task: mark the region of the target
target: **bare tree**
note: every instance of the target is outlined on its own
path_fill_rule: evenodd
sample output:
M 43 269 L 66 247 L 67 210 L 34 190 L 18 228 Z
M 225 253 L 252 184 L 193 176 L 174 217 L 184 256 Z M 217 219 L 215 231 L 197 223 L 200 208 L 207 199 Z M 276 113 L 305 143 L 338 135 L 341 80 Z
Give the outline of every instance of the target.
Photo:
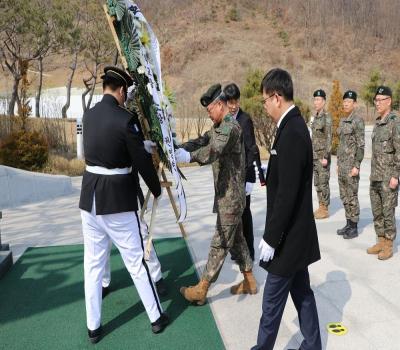
M 94 92 L 97 84 L 98 74 L 101 65 L 105 62 L 112 62 L 115 51 L 115 44 L 108 26 L 102 7 L 88 2 L 86 5 L 84 15 L 85 30 L 84 32 L 86 45 L 84 53 L 84 65 L 89 76 L 83 77 L 83 82 L 85 86 L 85 90 L 82 95 L 82 102 L 83 112 L 90 108 Z M 89 96 L 87 101 L 85 98 Z

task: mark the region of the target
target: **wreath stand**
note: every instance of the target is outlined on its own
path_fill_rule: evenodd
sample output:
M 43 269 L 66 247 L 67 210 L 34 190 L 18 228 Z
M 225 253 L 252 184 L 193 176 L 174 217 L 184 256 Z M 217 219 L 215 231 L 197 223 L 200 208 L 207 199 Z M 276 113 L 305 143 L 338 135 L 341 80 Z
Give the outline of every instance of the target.
M 164 166 L 157 155 L 152 157 L 153 158 L 158 175 L 161 179 L 160 183 L 162 188 L 165 188 L 168 194 L 169 199 L 177 220 L 179 217 L 179 213 L 171 190 L 172 182 L 168 181 L 164 170 Z M 154 197 L 153 202 L 150 223 L 148 231 L 149 236 L 145 252 L 145 260 L 149 260 L 153 237 L 153 232 L 158 205 L 158 199 Z M 103 6 L 110 28 L 113 37 L 125 70 L 128 70 L 128 66 L 127 61 L 121 49 L 116 31 L 114 25 L 115 17 L 111 17 L 108 13 L 107 6 L 104 4 Z M 140 219 L 142 220 L 149 203 L 152 191 L 148 190 L 140 213 Z M 147 120 L 143 116 L 143 112 L 139 118 L 146 136 L 148 136 L 150 128 Z M 183 238 L 186 239 L 186 232 L 182 223 L 177 222 L 179 226 Z

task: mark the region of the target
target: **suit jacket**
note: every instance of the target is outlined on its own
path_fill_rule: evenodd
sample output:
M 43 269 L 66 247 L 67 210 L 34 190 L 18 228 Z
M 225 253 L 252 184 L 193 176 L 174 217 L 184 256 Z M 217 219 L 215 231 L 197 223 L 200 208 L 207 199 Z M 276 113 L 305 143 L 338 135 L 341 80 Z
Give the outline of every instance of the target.
M 295 106 L 283 119 L 277 132 L 271 152 L 266 178 L 267 188 L 267 210 L 265 230 L 263 237 L 266 242 L 275 249 L 275 254 L 273 259 L 266 263 L 261 261 L 259 265 L 274 274 L 287 277 L 299 270 L 320 259 L 320 253 L 317 232 L 313 213 L 312 196 L 313 155 L 311 139 L 305 122 L 300 113 L 299 109 Z
M 245 182 L 255 183 L 256 180 L 254 167 L 253 163 L 256 159 L 256 157 L 259 153 L 255 138 L 253 122 L 250 116 L 246 113 L 239 109 L 236 119 L 241 127 L 245 148 L 245 167 L 246 171 Z
M 150 155 L 144 150 L 143 137 L 137 116 L 120 106 L 115 98 L 110 95 L 104 95 L 102 100 L 84 114 L 83 119 L 83 134 L 85 161 L 87 165 L 104 167 L 109 169 L 131 167 L 135 168 L 131 174 L 123 175 L 99 175 L 84 171 L 79 207 L 84 210 L 90 212 L 92 208 L 94 193 L 96 201 L 96 214 L 102 215 L 138 210 L 137 202 L 138 180 L 138 171 L 154 196 L 159 196 L 161 192 L 160 183 Z

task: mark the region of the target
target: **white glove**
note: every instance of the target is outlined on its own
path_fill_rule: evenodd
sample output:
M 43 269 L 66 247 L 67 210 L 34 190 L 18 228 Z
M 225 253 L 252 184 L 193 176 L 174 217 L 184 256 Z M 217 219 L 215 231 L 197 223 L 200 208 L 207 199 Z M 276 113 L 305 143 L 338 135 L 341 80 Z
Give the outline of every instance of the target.
M 133 84 L 133 85 L 129 87 L 127 91 L 127 95 L 126 102 L 128 102 L 134 100 L 135 95 L 136 91 L 135 92 L 136 88 L 135 84 Z
M 251 195 L 253 189 L 254 183 L 248 182 L 246 182 L 245 187 L 246 196 Z
M 261 239 L 260 243 L 258 247 L 260 250 L 260 260 L 265 261 L 263 262 L 268 262 L 268 261 L 273 259 L 274 255 L 275 249 L 269 245 L 263 240 L 265 239 Z
M 261 168 L 263 171 L 264 178 L 265 178 L 267 171 L 268 166 L 269 165 L 261 163 Z M 259 170 L 257 165 L 255 161 L 253 163 L 255 172 L 257 179 L 259 176 Z
M 180 149 L 175 150 L 175 154 L 176 162 L 179 163 L 190 163 L 191 157 L 190 158 L 190 153 L 182 148 L 178 148 Z
M 156 143 L 150 140 L 144 140 L 144 147 L 147 153 L 148 152 L 150 154 L 154 154 L 155 152 L 156 147 Z

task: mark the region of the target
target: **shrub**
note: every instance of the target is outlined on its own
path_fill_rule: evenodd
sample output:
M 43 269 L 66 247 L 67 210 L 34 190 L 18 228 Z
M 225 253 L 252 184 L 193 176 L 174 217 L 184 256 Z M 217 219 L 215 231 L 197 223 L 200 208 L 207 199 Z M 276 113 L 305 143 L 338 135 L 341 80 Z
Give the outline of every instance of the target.
M 240 15 L 238 9 L 236 7 L 232 7 L 234 8 L 231 8 L 228 14 L 228 19 L 232 21 L 239 21 L 240 19 Z
M 48 159 L 48 146 L 44 138 L 37 132 L 18 131 L 9 135 L 0 146 L 0 160 L 2 164 L 13 167 L 27 170 L 36 171 L 42 169 Z
M 70 160 L 64 157 L 56 155 L 50 155 L 45 167 L 43 170 L 44 172 L 54 174 L 72 176 L 81 176 L 85 169 L 85 161 L 74 158 Z
M 294 101 L 295 105 L 298 107 L 300 111 L 302 116 L 306 122 L 307 123 L 309 122 L 311 115 L 311 111 L 310 107 L 307 103 L 302 100 L 298 98 L 295 98 Z
M 343 115 L 342 98 L 342 92 L 340 86 L 340 82 L 337 80 L 333 80 L 333 88 L 330 97 L 328 106 L 328 110 L 332 117 L 332 124 L 333 128 L 332 130 L 333 134 L 332 141 L 332 154 L 336 156 L 339 140 L 337 133 L 337 129 L 339 125 L 340 119 Z

